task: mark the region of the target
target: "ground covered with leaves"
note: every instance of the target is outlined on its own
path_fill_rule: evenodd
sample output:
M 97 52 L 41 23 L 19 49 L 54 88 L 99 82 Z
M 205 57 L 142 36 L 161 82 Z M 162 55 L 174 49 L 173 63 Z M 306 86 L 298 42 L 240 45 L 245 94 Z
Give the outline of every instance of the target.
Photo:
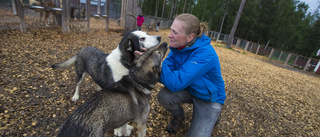
M 65 61 L 84 47 L 93 46 L 98 48 L 107 53 L 116 48 L 122 37 L 120 33 L 116 31 L 118 26 L 111 27 L 110 32 L 105 32 L 103 26 L 104 21 L 92 19 L 92 30 L 88 33 L 82 32 L 62 33 L 60 27 L 54 26 L 49 27 L 41 26 L 36 18 L 26 17 L 28 29 L 27 33 L 20 33 L 18 23 L 0 23 L 0 44 L 1 48 L 0 55 L 1 61 L 0 68 L 0 83 L 1 87 L 0 94 L 0 136 L 56 136 L 59 129 L 65 118 L 94 93 L 98 90 L 89 75 L 84 81 L 80 89 L 80 99 L 74 103 L 70 100 L 74 93 L 76 85 L 74 68 L 61 71 L 54 71 L 50 66 L 55 63 Z M 227 98 L 223 107 L 220 123 L 213 129 L 212 136 L 320 136 L 320 80 L 319 76 L 298 72 L 273 65 L 259 57 L 237 52 L 220 46 L 214 46 L 221 62 L 222 75 L 225 81 Z M 184 136 L 188 130 L 192 115 L 192 104 L 183 104 L 186 114 L 186 118 L 180 131 L 174 135 L 170 135 L 164 130 L 170 118 L 169 113 L 159 105 L 155 96 L 162 86 L 158 83 L 150 101 L 151 107 L 147 128 L 147 136 Z M 160 32 L 150 31 L 146 33 L 153 35 L 161 35 L 164 41 L 168 42 L 167 36 L 170 30 L 160 30 Z M 137 136 L 135 128 L 131 136 Z M 134 122 L 129 124 L 135 126 Z

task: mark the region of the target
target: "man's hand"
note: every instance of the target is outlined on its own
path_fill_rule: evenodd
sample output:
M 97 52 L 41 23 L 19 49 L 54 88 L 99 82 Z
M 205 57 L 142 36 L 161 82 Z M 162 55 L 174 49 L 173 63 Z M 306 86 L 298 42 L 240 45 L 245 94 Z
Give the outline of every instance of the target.
M 147 48 L 143 48 L 141 49 L 145 52 L 143 52 L 136 50 L 134 52 L 135 58 L 138 59 L 139 59 L 142 54 L 147 51 L 149 50 Z

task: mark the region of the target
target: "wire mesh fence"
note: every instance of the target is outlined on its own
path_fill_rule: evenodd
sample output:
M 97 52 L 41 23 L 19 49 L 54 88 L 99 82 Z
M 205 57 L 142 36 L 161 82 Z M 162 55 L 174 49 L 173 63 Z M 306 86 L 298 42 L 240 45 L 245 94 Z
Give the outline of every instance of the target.
M 234 38 L 232 42 L 233 46 L 237 48 L 243 49 L 245 51 L 251 52 L 257 54 L 255 55 L 260 55 L 268 57 L 270 61 L 273 61 L 282 64 L 286 66 L 292 67 L 306 71 L 315 73 L 320 75 L 320 68 L 319 70 L 320 63 L 319 59 L 316 59 L 299 55 L 279 49 L 249 41 L 238 38 Z M 208 31 L 208 36 L 213 40 L 215 40 L 221 42 L 227 43 L 229 36 L 230 35 L 222 34 L 217 33 L 219 32 L 212 31 Z

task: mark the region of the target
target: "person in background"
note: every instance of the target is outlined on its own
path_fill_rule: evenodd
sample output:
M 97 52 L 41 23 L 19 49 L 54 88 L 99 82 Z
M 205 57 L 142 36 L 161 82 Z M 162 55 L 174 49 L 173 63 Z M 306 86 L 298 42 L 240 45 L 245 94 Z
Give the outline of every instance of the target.
M 156 26 L 156 31 L 158 32 L 159 31 L 160 21 L 161 20 L 158 20 Z
M 146 21 L 145 20 L 143 16 L 143 13 L 141 12 L 137 17 L 137 30 L 141 30 L 141 28 L 142 24 Z

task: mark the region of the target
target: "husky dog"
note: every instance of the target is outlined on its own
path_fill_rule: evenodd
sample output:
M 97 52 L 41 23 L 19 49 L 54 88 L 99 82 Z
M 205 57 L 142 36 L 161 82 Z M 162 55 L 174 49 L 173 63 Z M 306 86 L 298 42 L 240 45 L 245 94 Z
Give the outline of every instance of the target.
M 149 101 L 151 93 L 151 91 L 159 80 L 160 76 L 162 61 L 167 51 L 167 43 L 164 42 L 163 44 L 144 53 L 134 64 L 129 70 L 129 74 L 122 77 L 122 79 L 97 92 L 83 104 L 76 109 L 75 112 L 66 119 L 59 132 L 58 137 L 62 137 L 66 136 L 70 137 L 95 136 L 103 136 L 111 130 L 123 126 L 128 121 L 132 120 L 136 123 L 138 135 L 140 137 L 144 137 L 146 133 L 146 125 L 150 107 Z
M 153 48 L 159 44 L 161 40 L 161 36 L 151 36 L 142 31 L 133 31 L 126 34 L 122 39 L 117 48 L 113 50 L 110 54 L 106 54 L 94 47 L 88 47 L 82 48 L 80 52 L 79 52 L 68 60 L 62 63 L 52 65 L 52 69 L 65 69 L 75 64 L 75 69 L 77 77 L 77 84 L 75 93 L 71 100 L 75 101 L 79 99 L 79 91 L 80 85 L 84 78 L 87 72 L 97 84 L 102 88 L 103 88 L 111 84 L 120 80 L 124 75 L 128 75 L 131 64 L 134 60 L 135 57 L 133 53 L 136 50 L 142 51 L 142 47 L 149 49 Z

